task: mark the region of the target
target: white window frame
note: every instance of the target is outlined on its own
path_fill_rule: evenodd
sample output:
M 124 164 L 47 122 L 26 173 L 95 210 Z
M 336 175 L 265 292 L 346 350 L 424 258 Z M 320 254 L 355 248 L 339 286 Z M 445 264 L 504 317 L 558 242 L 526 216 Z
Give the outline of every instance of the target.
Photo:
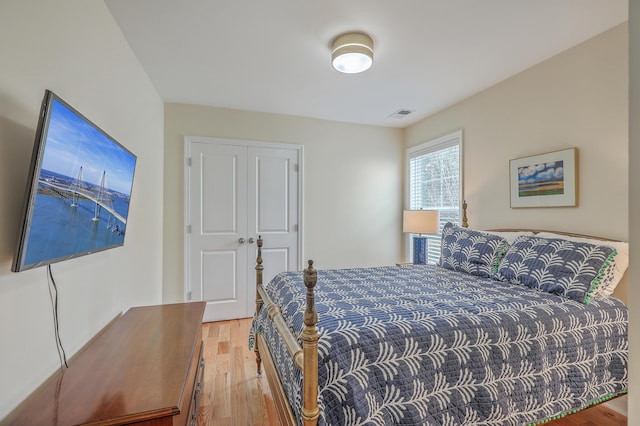
M 410 209 L 410 162 L 412 158 L 442 149 L 457 145 L 459 146 L 459 168 L 460 174 L 459 203 L 460 220 L 462 220 L 463 211 L 462 210 L 462 205 L 464 201 L 464 179 L 463 156 L 463 131 L 459 130 L 448 134 L 406 149 L 405 166 L 405 209 Z M 407 261 L 412 258 L 411 234 L 405 234 L 405 250 Z

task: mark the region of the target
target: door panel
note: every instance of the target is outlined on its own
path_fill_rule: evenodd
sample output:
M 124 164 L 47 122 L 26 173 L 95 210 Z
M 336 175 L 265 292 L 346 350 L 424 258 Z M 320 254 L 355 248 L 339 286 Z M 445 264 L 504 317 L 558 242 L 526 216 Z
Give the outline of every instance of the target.
M 238 206 L 238 194 L 243 190 L 238 188 L 238 160 L 246 161 L 244 153 L 224 152 L 217 153 L 203 152 L 200 154 L 201 172 L 200 184 L 202 188 L 200 195 L 202 200 L 200 217 L 202 222 L 202 234 L 227 233 L 238 233 L 236 217 L 236 210 Z
M 249 232 L 255 236 L 262 235 L 265 242 L 265 247 L 297 247 L 298 232 L 296 228 L 298 221 L 298 190 L 297 186 L 298 174 L 295 170 L 297 162 L 297 150 L 291 149 L 281 149 L 249 148 L 248 158 L 252 166 L 248 168 L 249 178 L 249 190 L 250 196 L 248 206 Z M 294 250 L 290 255 L 297 255 L 297 250 Z M 298 262 L 293 262 L 294 266 Z
M 201 261 L 203 273 L 201 274 L 206 277 L 216 276 L 222 282 L 231 282 L 235 285 L 227 286 L 219 286 L 207 285 L 203 286 L 202 291 L 203 299 L 217 304 L 223 303 L 227 303 L 235 301 L 237 296 L 237 287 L 235 277 L 235 265 L 238 263 L 234 251 L 219 251 L 215 252 L 203 252 Z
M 287 233 L 290 227 L 290 222 L 288 206 L 289 202 L 289 179 L 292 166 L 289 158 L 285 157 L 268 157 L 256 153 L 255 160 L 255 166 L 257 197 L 257 216 L 258 221 L 257 226 L 258 233 L 276 232 Z
M 295 270 L 295 266 L 293 269 L 289 263 L 289 249 L 285 247 L 281 248 L 273 248 L 263 249 L 263 253 L 262 253 L 264 265 L 263 278 L 264 283 L 268 283 L 274 276 L 283 271 Z

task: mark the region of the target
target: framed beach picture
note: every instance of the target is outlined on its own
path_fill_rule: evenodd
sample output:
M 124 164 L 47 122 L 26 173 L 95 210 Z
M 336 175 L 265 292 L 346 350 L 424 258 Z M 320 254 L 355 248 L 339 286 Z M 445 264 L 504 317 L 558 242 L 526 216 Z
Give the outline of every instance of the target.
M 510 199 L 512 208 L 539 207 L 564 207 L 577 206 L 578 199 L 577 194 L 578 181 L 577 164 L 577 147 L 559 151 L 510 160 Z

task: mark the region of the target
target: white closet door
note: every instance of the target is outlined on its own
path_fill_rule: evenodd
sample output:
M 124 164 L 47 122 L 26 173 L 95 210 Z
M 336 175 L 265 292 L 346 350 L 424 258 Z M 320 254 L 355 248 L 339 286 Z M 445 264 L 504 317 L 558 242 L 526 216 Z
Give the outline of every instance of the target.
M 193 143 L 191 147 L 190 188 L 190 220 L 189 275 L 192 300 L 201 300 L 207 302 L 204 318 L 204 322 L 246 317 L 248 301 L 247 274 L 247 257 L 246 242 L 241 242 L 247 234 L 247 147 L 206 143 Z
M 243 145 L 236 141 L 231 142 L 206 140 L 200 141 L 187 140 L 186 149 L 191 165 L 185 174 L 188 197 L 186 210 L 188 232 L 185 245 L 186 280 L 186 289 L 191 292 L 191 300 L 207 301 L 204 322 L 249 317 L 255 312 L 255 264 L 258 235 L 263 237 L 264 283 L 281 271 L 298 269 L 299 216 L 299 202 L 298 198 L 300 150 L 295 148 Z

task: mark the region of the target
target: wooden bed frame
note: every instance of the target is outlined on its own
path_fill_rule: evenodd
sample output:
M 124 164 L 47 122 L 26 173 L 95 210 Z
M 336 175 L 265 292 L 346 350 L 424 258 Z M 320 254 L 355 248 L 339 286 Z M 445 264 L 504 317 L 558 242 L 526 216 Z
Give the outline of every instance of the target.
M 318 405 L 318 347 L 319 333 L 316 326 L 318 318 L 317 312 L 315 307 L 314 290 L 317 280 L 317 272 L 313 267 L 313 260 L 308 260 L 308 266 L 304 271 L 304 283 L 307 290 L 307 302 L 304 317 L 305 327 L 300 336 L 303 346 L 298 343 L 298 339 L 291 331 L 283 318 L 281 310 L 272 300 L 263 288 L 263 266 L 262 251 L 263 241 L 260 235 L 257 241 L 258 252 L 256 263 L 256 315 L 264 305 L 267 310 L 269 318 L 275 325 L 291 356 L 297 368 L 302 372 L 303 382 L 303 397 L 302 417 L 304 425 L 317 425 L 320 412 Z M 276 409 L 282 425 L 291 426 L 297 425 L 296 417 L 286 396 L 285 391 L 268 346 L 263 336 L 256 333 L 255 350 L 258 376 L 262 374 L 263 364 Z M 604 240 L 608 239 L 588 235 L 553 231 L 548 231 L 529 229 L 492 229 L 497 232 L 513 232 L 517 231 L 534 232 L 553 232 L 561 235 Z M 468 227 L 466 211 L 467 206 L 466 201 L 463 205 L 462 227 Z
M 263 278 L 262 251 L 263 241 L 260 235 L 257 241 L 258 253 L 256 263 L 256 315 L 265 304 L 269 318 L 275 325 L 287 348 L 296 366 L 303 373 L 303 399 L 302 416 L 304 425 L 316 425 L 319 417 L 320 411 L 318 405 L 318 344 L 319 334 L 316 326 L 318 317 L 315 305 L 314 290 L 317 280 L 317 272 L 313 267 L 313 261 L 309 259 L 308 266 L 304 271 L 304 283 L 307 290 L 307 300 L 304 318 L 305 327 L 300 336 L 304 346 L 301 348 L 296 337 L 287 326 L 280 309 L 271 299 L 262 286 Z M 295 416 L 285 394 L 284 389 L 267 344 L 262 335 L 256 333 L 255 350 L 258 376 L 261 376 L 261 365 L 263 358 L 268 381 L 281 424 L 289 426 L 298 425 Z

